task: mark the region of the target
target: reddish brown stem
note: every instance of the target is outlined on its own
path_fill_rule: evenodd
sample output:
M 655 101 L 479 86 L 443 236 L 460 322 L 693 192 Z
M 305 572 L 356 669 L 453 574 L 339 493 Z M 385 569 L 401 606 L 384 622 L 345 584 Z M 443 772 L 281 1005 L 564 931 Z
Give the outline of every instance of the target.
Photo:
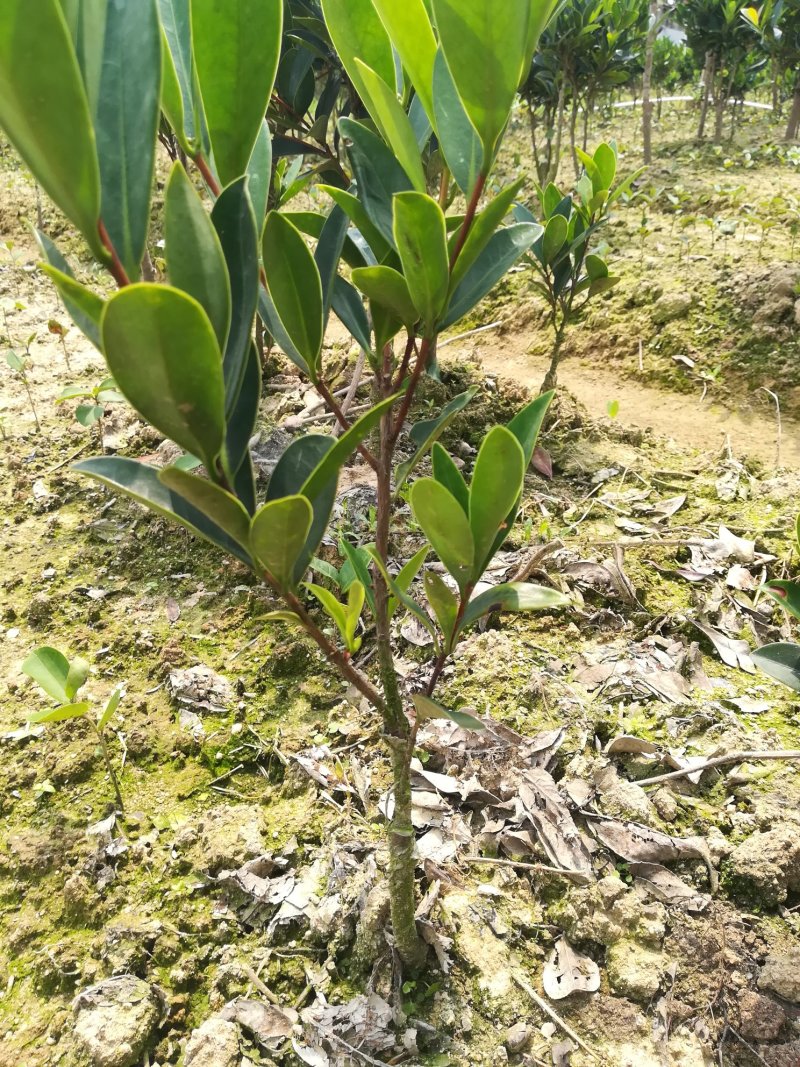
M 221 189 L 207 162 L 200 152 L 194 157 L 194 161 L 200 171 L 205 182 L 214 197 L 220 196 Z
M 419 381 L 426 366 L 430 355 L 432 344 L 431 338 L 423 338 L 415 365 L 412 378 L 407 389 L 399 412 L 392 431 L 390 443 L 393 447 L 401 431 L 410 410 Z
M 394 382 L 393 388 L 398 389 L 402 383 L 408 371 L 412 354 L 416 351 L 417 347 L 416 336 L 409 335 L 404 355 Z
M 474 220 L 487 178 L 485 174 L 481 174 L 478 178 L 467 208 L 465 216 L 455 245 L 450 260 L 450 271 L 452 272 L 465 243 Z
M 350 430 L 351 425 L 341 408 L 330 391 L 324 383 L 318 381 L 313 384 L 331 412 L 336 418 L 344 431 Z M 361 444 L 357 447 L 359 452 L 372 469 L 377 472 L 378 468 L 378 462 L 365 445 Z
M 112 243 L 102 219 L 98 220 L 98 231 L 102 244 L 109 254 L 111 258 L 111 263 L 108 268 L 115 280 L 119 288 L 123 288 L 131 284 L 130 280 Z

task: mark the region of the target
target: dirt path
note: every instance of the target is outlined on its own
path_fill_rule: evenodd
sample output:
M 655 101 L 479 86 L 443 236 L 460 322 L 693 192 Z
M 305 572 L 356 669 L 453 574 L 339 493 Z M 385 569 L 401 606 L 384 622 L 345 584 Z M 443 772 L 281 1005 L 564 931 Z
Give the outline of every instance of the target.
M 580 360 L 565 360 L 559 372 L 560 384 L 567 389 L 597 418 L 607 417 L 608 402 L 617 401 L 619 405 L 618 422 L 628 426 L 647 428 L 688 448 L 718 451 L 729 438 L 734 455 L 755 457 L 770 467 L 776 464 L 776 423 L 773 412 L 728 409 L 707 397 L 702 403 L 699 396 L 671 392 L 623 377 L 616 368 L 607 371 Z M 527 351 L 532 338 L 523 333 L 506 337 L 488 334 L 449 345 L 442 352 L 443 361 L 475 355 L 488 373 L 500 375 L 532 389 L 538 389 L 546 372 L 546 360 Z M 780 462 L 784 466 L 800 469 L 800 423 L 783 418 Z

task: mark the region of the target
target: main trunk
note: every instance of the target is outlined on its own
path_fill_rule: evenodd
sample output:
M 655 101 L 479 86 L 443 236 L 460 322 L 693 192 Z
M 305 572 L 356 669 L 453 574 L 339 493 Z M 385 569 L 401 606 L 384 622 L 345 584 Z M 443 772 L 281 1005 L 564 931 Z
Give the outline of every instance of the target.
M 800 80 L 795 85 L 792 106 L 785 134 L 785 140 L 789 141 L 797 138 L 800 133 Z
M 557 178 L 560 159 L 565 112 L 566 77 L 562 74 L 561 84 L 559 89 L 559 93 L 557 109 L 555 142 L 547 176 L 547 182 L 554 182 Z
M 651 96 L 652 74 L 654 59 L 654 47 L 659 25 L 657 0 L 651 0 L 650 7 L 650 17 L 651 21 L 647 37 L 645 59 L 642 84 L 642 110 L 643 114 L 642 127 L 644 164 L 648 165 L 652 164 L 652 116 L 653 108 Z
M 703 88 L 701 100 L 700 116 L 697 134 L 697 139 L 702 140 L 704 136 L 706 122 L 715 70 L 715 62 L 713 54 L 709 52 L 707 55 L 702 80 Z

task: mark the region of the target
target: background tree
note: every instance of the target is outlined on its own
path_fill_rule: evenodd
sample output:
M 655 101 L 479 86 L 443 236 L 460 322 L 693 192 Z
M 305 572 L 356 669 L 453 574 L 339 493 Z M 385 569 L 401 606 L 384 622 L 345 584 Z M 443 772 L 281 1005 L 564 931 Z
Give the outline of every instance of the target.
M 800 131 L 800 2 L 796 0 L 767 0 L 759 8 L 747 7 L 742 10 L 743 22 L 757 32 L 761 44 L 769 56 L 773 67 L 773 108 L 777 113 L 780 103 L 780 84 L 787 76 L 790 82 L 791 106 L 785 134 L 785 141 L 796 139 Z

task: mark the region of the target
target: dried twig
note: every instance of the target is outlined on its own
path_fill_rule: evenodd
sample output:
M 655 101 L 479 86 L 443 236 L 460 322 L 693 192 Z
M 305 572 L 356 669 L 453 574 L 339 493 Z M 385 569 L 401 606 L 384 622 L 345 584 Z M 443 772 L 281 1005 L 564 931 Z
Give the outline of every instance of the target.
M 363 348 L 359 354 L 353 373 L 352 379 L 348 388 L 341 406 L 342 413 L 346 415 L 349 413 L 359 388 L 365 364 L 366 354 Z M 332 436 L 337 437 L 342 433 L 342 426 L 337 424 L 333 429 Z
M 776 467 L 781 468 L 782 427 L 781 411 L 779 398 L 776 393 L 765 387 L 760 387 L 760 391 L 764 391 L 773 399 L 776 409 Z
M 438 348 L 442 348 L 475 335 L 490 331 L 498 328 L 503 325 L 504 320 L 499 320 L 495 322 L 481 327 L 479 327 L 454 336 L 438 343 Z
M 594 1060 L 598 1061 L 597 1055 L 534 989 L 515 973 L 512 976 L 517 985 L 527 994 L 536 1005 L 574 1041 Z
M 583 872 L 536 863 L 530 863 L 484 857 L 463 857 L 463 862 L 474 864 L 484 864 L 512 868 L 517 870 L 541 872 L 563 876 L 574 880 L 583 885 L 588 884 L 593 880 Z
M 547 558 L 558 550 L 564 547 L 562 541 L 557 539 L 534 549 L 523 562 L 511 580 L 514 582 L 525 582 L 529 577 Z
M 739 751 L 712 758 L 702 764 L 693 766 L 645 779 L 639 780 L 635 783 L 640 786 L 655 785 L 663 782 L 688 776 L 714 767 L 756 760 L 800 760 L 800 750 L 778 750 L 773 752 L 755 751 Z

